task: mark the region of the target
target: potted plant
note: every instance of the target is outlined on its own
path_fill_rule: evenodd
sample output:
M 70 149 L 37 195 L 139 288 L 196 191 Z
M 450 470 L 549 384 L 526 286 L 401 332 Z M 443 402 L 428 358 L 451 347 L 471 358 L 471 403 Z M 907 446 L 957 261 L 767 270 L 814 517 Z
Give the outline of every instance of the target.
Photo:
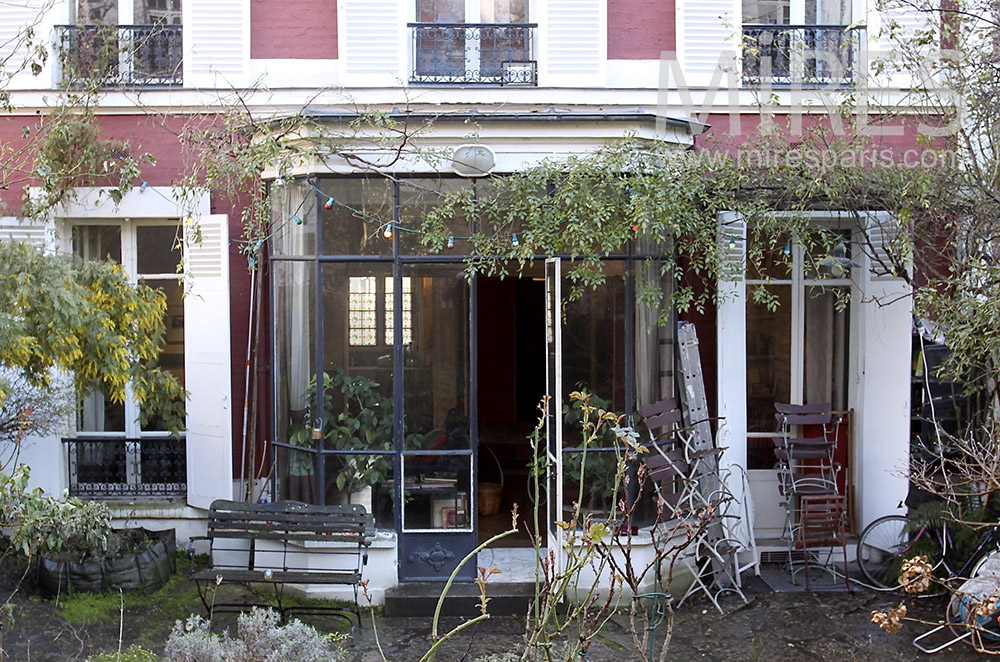
M 323 372 L 323 436 L 325 448 L 342 451 L 361 450 L 392 450 L 393 431 L 392 400 L 377 392 L 378 384 L 367 377 L 347 374 L 339 367 L 333 375 Z M 360 503 L 371 511 L 371 497 L 372 487 L 380 484 L 391 476 L 393 462 L 391 456 L 366 454 L 346 455 L 338 456 L 334 484 L 338 492 L 346 497 L 347 503 Z M 300 422 L 294 422 L 289 433 L 289 443 L 305 447 L 313 445 L 309 416 L 303 416 Z M 297 467 L 305 469 L 303 460 L 308 460 L 311 469 L 312 455 L 302 452 L 303 458 L 290 457 L 290 472 Z M 316 386 L 314 377 L 307 390 L 307 401 L 315 401 Z

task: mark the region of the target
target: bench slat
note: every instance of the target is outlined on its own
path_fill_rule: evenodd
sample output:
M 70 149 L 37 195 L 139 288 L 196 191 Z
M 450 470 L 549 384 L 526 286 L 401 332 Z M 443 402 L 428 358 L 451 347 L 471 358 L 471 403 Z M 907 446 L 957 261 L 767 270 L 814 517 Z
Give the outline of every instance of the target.
M 272 570 L 270 578 L 266 577 L 264 570 L 256 570 L 221 568 L 214 568 L 200 571 L 191 576 L 193 580 L 215 582 L 220 575 L 224 581 L 233 582 L 300 583 L 305 584 L 345 584 L 350 585 L 357 584 L 361 579 L 360 573 L 352 572 L 329 572 L 294 570 Z

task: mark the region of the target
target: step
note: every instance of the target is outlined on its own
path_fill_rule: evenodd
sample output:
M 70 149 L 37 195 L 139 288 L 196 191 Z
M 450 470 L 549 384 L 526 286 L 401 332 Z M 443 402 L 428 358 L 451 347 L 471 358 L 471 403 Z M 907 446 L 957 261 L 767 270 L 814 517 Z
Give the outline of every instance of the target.
M 385 615 L 391 617 L 429 617 L 433 616 L 440 594 L 444 587 L 444 583 L 417 582 L 401 584 L 386 591 L 384 609 Z M 489 582 L 487 585 L 488 609 L 492 615 L 524 615 L 534 596 L 534 583 L 513 583 Z M 480 613 L 479 604 L 480 593 L 478 585 L 471 583 L 457 583 L 452 585 L 442 608 L 442 615 L 473 617 Z

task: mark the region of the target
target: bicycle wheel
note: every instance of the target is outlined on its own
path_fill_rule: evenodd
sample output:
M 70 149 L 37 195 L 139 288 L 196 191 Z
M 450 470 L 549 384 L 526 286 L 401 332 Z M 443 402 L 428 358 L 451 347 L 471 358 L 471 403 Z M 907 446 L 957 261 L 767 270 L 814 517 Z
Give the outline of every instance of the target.
M 976 615 L 975 608 L 978 603 L 987 598 L 996 590 L 998 572 L 1000 572 L 1000 551 L 991 548 L 981 553 L 978 559 L 970 563 L 973 569 L 969 574 L 970 579 L 956 589 L 949 602 L 946 615 L 948 626 L 957 638 L 973 629 L 973 634 L 963 640 L 980 652 L 994 653 L 1000 649 L 1000 626 L 997 621 L 998 610 L 988 615 Z
M 874 520 L 862 531 L 857 543 L 857 560 L 861 571 L 871 585 L 878 590 L 899 590 L 898 578 L 904 557 L 911 547 L 905 529 L 908 519 L 901 515 L 888 515 Z

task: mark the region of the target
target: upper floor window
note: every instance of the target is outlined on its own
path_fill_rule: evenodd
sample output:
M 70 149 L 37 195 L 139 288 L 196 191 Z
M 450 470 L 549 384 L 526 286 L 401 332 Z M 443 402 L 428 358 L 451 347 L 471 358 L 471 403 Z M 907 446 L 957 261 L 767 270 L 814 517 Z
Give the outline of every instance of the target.
M 77 25 L 57 27 L 63 83 L 69 85 L 87 84 L 139 86 L 178 85 L 182 79 L 182 49 L 181 0 L 79 0 L 76 9 Z
M 410 83 L 442 83 L 522 85 L 537 84 L 536 64 L 532 54 L 533 30 L 537 25 L 527 23 L 527 0 L 417 0 L 416 15 L 418 22 L 410 24 L 413 48 L 413 72 Z
M 860 42 L 863 38 L 863 28 L 851 26 L 851 4 L 849 0 L 743 0 L 743 82 L 752 85 L 796 85 L 805 87 L 832 86 L 848 86 L 854 84 Z

